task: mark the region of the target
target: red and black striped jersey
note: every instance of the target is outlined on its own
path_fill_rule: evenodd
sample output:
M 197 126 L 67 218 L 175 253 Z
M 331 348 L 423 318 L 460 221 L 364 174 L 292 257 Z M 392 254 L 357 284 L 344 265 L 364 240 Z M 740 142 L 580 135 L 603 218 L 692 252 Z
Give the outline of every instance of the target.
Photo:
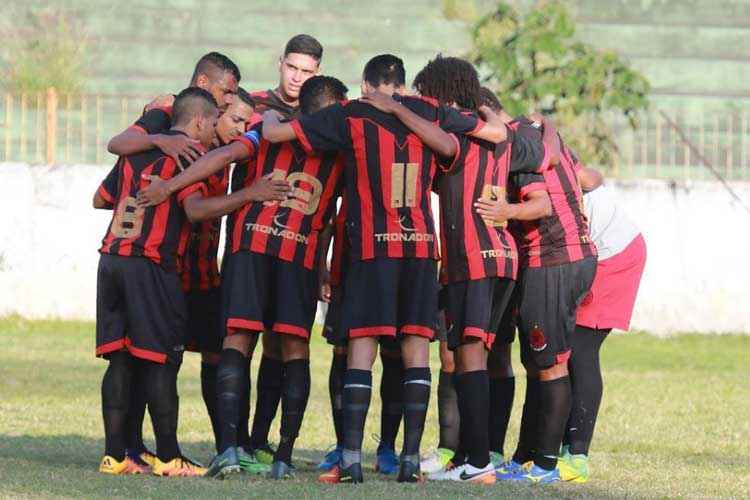
M 145 112 L 129 129 L 135 129 L 147 134 L 157 134 L 166 132 L 172 127 L 172 106 L 166 106 L 164 107 L 155 107 Z
M 204 189 L 203 184 L 195 184 L 184 189 L 161 204 L 148 208 L 139 207 L 136 203 L 137 192 L 149 184 L 149 180 L 141 176 L 158 176 L 166 180 L 178 174 L 179 170 L 174 160 L 156 148 L 142 153 L 121 157 L 99 187 L 98 193 L 114 210 L 112 219 L 99 252 L 123 256 L 145 257 L 162 266 L 169 271 L 177 271 L 180 257 L 184 254 L 190 230 L 182 205 L 183 200 L 192 193 Z M 182 132 L 168 131 L 165 133 L 176 134 Z
M 278 111 L 284 118 L 289 119 L 298 112 L 298 106 L 291 106 L 280 99 L 274 90 L 269 89 L 267 90 L 254 91 L 250 94 L 255 104 L 255 110 L 256 114 L 261 115 L 269 109 Z
M 434 152 L 394 116 L 382 112 L 363 102 L 355 100 L 330 106 L 310 116 L 303 116 L 291 122 L 298 139 L 308 151 L 341 151 L 344 156 L 345 198 L 347 202 L 347 233 L 351 243 L 351 257 L 355 259 L 370 259 L 378 257 L 409 257 L 439 259 L 439 254 L 431 205 L 430 192 L 438 161 Z M 436 123 L 448 132 L 467 133 L 480 129 L 483 123 L 475 117 L 463 115 L 454 109 L 437 105 L 436 101 L 423 98 L 393 96 L 415 113 L 428 120 Z
M 460 146 L 453 170 L 449 173 L 440 175 L 437 185 L 440 197 L 441 227 L 441 281 L 445 283 L 494 277 L 517 279 L 518 255 L 515 240 L 507 229 L 507 223 L 489 224 L 482 219 L 474 206 L 476 200 L 483 197 L 493 199 L 506 198 L 508 176 L 510 172 L 535 172 L 545 168 L 544 148 L 541 138 L 521 132 L 511 126 L 508 131 L 508 139 L 498 145 L 463 135 L 459 137 Z
M 231 252 L 248 251 L 266 254 L 313 269 L 318 263 L 318 244 L 319 232 L 331 218 L 340 192 L 343 166 L 337 153 L 308 154 L 297 140 L 275 144 L 259 138 L 262 123 L 235 140 L 246 146 L 251 157 L 257 155 L 255 163 L 247 163 L 243 186 L 249 186 L 255 179 L 265 176 L 287 180 L 292 189 L 287 200 L 280 202 L 252 202 L 233 213 L 228 235 Z
M 581 168 L 577 158 L 561 140 L 561 159 L 559 164 L 546 170 L 541 174 L 518 174 L 510 177 L 512 201 L 519 201 L 532 191 L 546 190 L 552 203 L 552 215 L 533 221 L 512 221 L 511 230 L 518 240 L 522 267 L 542 267 L 558 265 L 577 261 L 587 257 L 596 255 L 596 249 L 589 235 L 588 223 L 583 209 L 581 189 L 575 172 Z
M 334 287 L 342 284 L 343 268 L 348 259 L 348 249 L 349 243 L 346 234 L 346 204 L 343 200 L 334 221 L 333 247 L 330 274 L 330 284 Z
M 192 224 L 189 238 L 181 272 L 183 291 L 206 290 L 218 287 L 220 283 L 220 278 L 217 259 L 221 226 L 221 217 L 207 220 Z M 205 186 L 204 197 L 224 196 L 227 192 L 229 170 L 228 166 L 204 181 Z

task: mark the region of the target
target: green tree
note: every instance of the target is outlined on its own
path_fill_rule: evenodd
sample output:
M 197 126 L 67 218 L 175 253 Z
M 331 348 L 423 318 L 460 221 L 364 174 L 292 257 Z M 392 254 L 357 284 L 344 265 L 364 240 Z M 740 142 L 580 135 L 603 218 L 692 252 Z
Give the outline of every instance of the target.
M 575 39 L 575 25 L 565 6 L 558 0 L 540 2 L 523 14 L 501 1 L 494 10 L 477 21 L 472 30 L 473 47 L 471 58 L 478 67 L 486 85 L 494 90 L 509 113 L 514 115 L 536 110 L 552 115 L 560 128 L 566 141 L 585 162 L 602 166 L 610 165 L 617 150 L 610 121 L 606 117 L 613 113 L 624 115 L 632 128 L 636 129 L 638 112 L 647 108 L 650 85 L 645 77 L 633 69 L 614 52 L 598 50 Z

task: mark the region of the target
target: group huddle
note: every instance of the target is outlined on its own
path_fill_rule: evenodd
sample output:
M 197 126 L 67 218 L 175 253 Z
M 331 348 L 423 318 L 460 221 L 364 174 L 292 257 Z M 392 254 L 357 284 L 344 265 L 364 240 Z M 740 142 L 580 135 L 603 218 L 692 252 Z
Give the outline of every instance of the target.
M 332 348 L 329 388 L 336 447 L 321 460 L 319 482 L 362 483 L 362 441 L 372 390 L 372 367 L 378 354 L 383 364 L 381 430 L 376 472 L 397 475 L 398 482 L 444 480 L 491 484 L 500 481 L 548 482 L 588 480 L 588 453 L 602 393 L 599 348 L 612 327 L 627 330 L 646 257 L 644 239 L 614 203 L 598 171 L 583 166 L 547 117 L 510 117 L 490 89 L 481 87 L 475 68 L 464 59 L 437 56 L 418 73 L 409 92 L 402 60 L 391 54 L 378 55 L 367 62 L 362 73 L 361 99 L 347 100 L 347 87 L 335 77 L 319 75 L 324 48 L 310 35 L 297 35 L 288 42 L 279 61 L 280 84 L 275 89 L 248 93 L 239 86 L 241 72 L 229 58 L 213 51 L 198 60 L 188 89 L 152 100 L 136 123 L 110 140 L 108 149 L 119 158 L 94 195 L 94 207 L 114 211 L 101 247 L 97 281 L 96 354 L 110 362 L 101 383 L 106 452 L 99 469 L 102 473 L 222 477 L 240 472 L 282 479 L 295 476 L 292 456 L 310 394 L 310 337 L 319 300 L 328 303 L 323 334 Z M 177 378 L 184 350 L 200 352 L 202 393 L 214 435 L 217 454 L 206 468 L 184 456 L 179 448 Z M 504 444 L 516 387 L 510 353 L 517 330 L 527 381 L 517 449 L 506 458 Z M 441 363 L 438 390 L 440 441 L 433 453 L 419 454 L 432 385 L 429 352 L 432 340 L 439 341 Z M 250 429 L 250 360 L 261 337 L 262 357 L 257 377 L 257 401 Z M 156 439 L 155 454 L 145 447 L 141 433 L 147 406 Z M 275 450 L 269 444 L 269 429 L 281 405 L 280 436 Z M 440 225 L 437 229 L 430 203 L 433 191 L 440 197 Z M 224 215 L 226 243 L 219 273 L 219 236 Z M 403 447 L 396 455 L 396 438 L 403 421 Z

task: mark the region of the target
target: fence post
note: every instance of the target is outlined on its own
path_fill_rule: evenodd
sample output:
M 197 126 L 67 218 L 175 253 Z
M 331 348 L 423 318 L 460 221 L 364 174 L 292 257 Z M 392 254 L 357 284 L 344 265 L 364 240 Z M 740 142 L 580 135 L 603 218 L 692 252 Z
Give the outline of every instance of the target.
M 12 145 L 12 139 L 13 99 L 12 94 L 7 93 L 5 97 L 5 145 L 5 160 L 10 161 Z
M 47 119 L 46 154 L 46 161 L 49 166 L 55 164 L 56 142 L 57 144 L 57 114 L 58 100 L 56 91 L 54 87 L 50 87 L 47 91 Z
M 97 164 L 101 164 L 102 135 L 102 99 L 101 95 L 97 94 L 96 98 L 96 161 Z
M 21 105 L 20 144 L 20 149 L 19 156 L 21 161 L 28 161 L 27 154 L 27 108 L 27 96 L 25 92 L 21 96 L 20 107 Z
M 87 143 L 86 139 L 87 125 L 87 110 L 86 95 L 82 93 L 81 98 L 81 113 L 80 117 L 81 129 L 80 128 L 81 159 L 82 163 L 86 163 L 87 153 Z

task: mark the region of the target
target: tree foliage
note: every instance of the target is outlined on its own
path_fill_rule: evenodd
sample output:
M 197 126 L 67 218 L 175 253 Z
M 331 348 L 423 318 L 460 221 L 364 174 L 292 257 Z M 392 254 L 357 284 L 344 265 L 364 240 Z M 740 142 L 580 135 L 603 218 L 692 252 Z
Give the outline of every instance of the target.
M 575 39 L 575 25 L 564 4 L 556 0 L 539 2 L 530 10 L 522 14 L 505 2 L 500 2 L 494 10 L 477 21 L 472 30 L 473 46 L 471 58 L 478 67 L 486 85 L 495 91 L 508 112 L 515 115 L 537 110 L 553 116 L 567 141 L 584 161 L 598 165 L 609 165 L 617 149 L 611 126 L 606 117 L 611 112 L 624 115 L 631 127 L 637 128 L 637 113 L 648 106 L 649 83 L 645 77 L 633 69 L 614 52 L 599 50 Z

